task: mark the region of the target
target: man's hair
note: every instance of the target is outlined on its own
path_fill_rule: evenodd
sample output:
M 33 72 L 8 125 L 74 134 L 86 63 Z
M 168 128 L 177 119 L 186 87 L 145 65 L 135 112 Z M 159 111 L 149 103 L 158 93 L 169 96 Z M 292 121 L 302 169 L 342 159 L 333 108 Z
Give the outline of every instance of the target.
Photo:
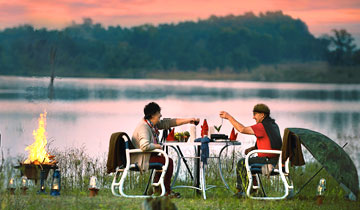
M 145 106 L 144 109 L 144 119 L 150 119 L 156 112 L 160 112 L 161 110 L 160 106 L 156 103 L 155 102 L 151 102 Z
M 266 114 L 268 117 L 270 114 L 270 110 L 268 106 L 264 104 L 260 103 L 261 104 L 256 104 L 253 109 L 253 112 L 262 113 Z

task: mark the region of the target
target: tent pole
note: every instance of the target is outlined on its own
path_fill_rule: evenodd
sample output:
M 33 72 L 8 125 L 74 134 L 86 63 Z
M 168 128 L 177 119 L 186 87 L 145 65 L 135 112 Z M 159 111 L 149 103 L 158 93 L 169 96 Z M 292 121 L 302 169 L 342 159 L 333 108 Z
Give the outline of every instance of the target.
M 297 191 L 295 195 L 299 194 L 304 187 L 319 173 L 320 173 L 320 171 L 325 167 L 321 167 L 307 182 Z M 345 143 L 345 145 L 341 148 L 343 148 L 349 143 Z

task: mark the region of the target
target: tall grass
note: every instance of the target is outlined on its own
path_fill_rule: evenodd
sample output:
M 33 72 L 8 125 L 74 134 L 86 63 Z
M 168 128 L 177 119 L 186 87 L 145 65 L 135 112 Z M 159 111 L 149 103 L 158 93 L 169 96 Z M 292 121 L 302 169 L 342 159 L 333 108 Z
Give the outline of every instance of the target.
M 99 184 L 102 188 L 106 188 L 109 184 L 109 178 L 106 172 L 106 156 L 97 157 L 93 158 L 88 155 L 83 147 L 78 148 L 68 148 L 63 151 L 55 150 L 50 153 L 55 155 L 58 162 L 58 166 L 61 172 L 63 190 L 67 191 L 80 190 L 80 191 L 88 189 L 89 181 L 91 176 L 96 176 L 99 182 Z
M 37 194 L 39 186 L 32 183 L 28 191 L 27 195 L 22 195 L 19 186 L 15 195 L 9 195 L 7 188 L 8 179 L 13 176 L 20 180 L 20 172 L 12 167 L 23 157 L 8 159 L 1 162 L 0 181 L 0 209 L 91 209 L 97 208 L 102 209 L 139 209 L 143 199 L 127 199 L 115 197 L 111 194 L 110 187 L 113 176 L 106 174 L 106 162 L 107 158 L 106 154 L 100 157 L 90 157 L 85 151 L 82 147 L 79 148 L 68 148 L 64 150 L 54 150 L 50 152 L 56 156 L 61 174 L 61 196 L 57 197 L 48 196 L 52 174 L 50 172 L 47 182 L 46 195 L 41 195 Z M 345 192 L 333 178 L 323 169 L 294 199 L 280 202 L 265 202 L 249 200 L 241 200 L 232 197 L 232 195 L 227 189 L 221 188 L 215 188 L 207 191 L 208 200 L 203 200 L 194 190 L 186 189 L 175 189 L 183 195 L 181 199 L 174 200 L 179 209 L 235 209 L 242 208 L 289 209 L 289 206 L 293 206 L 297 209 L 310 208 L 315 205 L 316 188 L 321 177 L 327 179 L 327 189 L 324 202 L 327 207 L 331 209 L 337 209 L 345 207 L 355 209 L 359 209 L 359 201 L 350 203 L 344 200 Z M 236 165 L 237 161 L 242 155 L 238 152 L 229 149 L 222 156 L 222 171 L 232 191 L 235 191 L 236 171 Z M 305 166 L 291 168 L 291 177 L 295 187 L 295 192 L 322 166 L 316 162 L 307 162 Z M 126 191 L 130 193 L 142 194 L 146 184 L 149 179 L 150 171 L 141 176 L 139 173 L 132 173 L 126 181 L 127 185 Z M 217 165 L 218 163 L 216 159 L 209 159 L 208 163 L 206 179 L 207 184 L 214 185 L 222 185 Z M 99 179 L 100 193 L 98 197 L 92 199 L 88 197 L 89 193 L 88 188 L 90 176 L 95 176 Z M 283 189 L 276 179 L 263 177 L 262 179 L 267 192 L 272 190 L 276 193 L 281 193 Z M 192 180 L 185 170 L 182 176 L 176 183 L 178 184 L 192 185 Z M 193 167 L 194 161 L 188 160 L 189 166 Z M 176 165 L 178 161 L 174 158 Z

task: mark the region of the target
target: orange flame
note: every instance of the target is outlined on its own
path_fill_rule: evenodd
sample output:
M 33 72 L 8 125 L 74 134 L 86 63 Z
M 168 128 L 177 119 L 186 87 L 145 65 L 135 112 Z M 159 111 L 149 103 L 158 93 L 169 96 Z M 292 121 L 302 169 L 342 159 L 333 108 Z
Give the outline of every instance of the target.
M 46 134 L 46 128 L 45 130 L 46 124 L 46 116 L 47 112 L 45 110 L 44 113 L 39 115 L 40 116 L 38 120 L 38 129 L 33 131 L 33 135 L 35 140 L 35 142 L 31 145 L 28 146 L 24 149 L 29 151 L 29 154 L 28 159 L 23 163 L 28 164 L 32 163 L 43 164 L 50 163 L 49 155 L 46 151 L 45 148 L 47 144 Z

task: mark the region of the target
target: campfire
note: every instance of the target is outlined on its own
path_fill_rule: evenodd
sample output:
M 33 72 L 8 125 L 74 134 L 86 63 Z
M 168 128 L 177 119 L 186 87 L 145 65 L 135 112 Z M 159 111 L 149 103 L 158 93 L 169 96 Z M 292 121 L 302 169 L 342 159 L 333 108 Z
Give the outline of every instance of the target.
M 38 120 L 38 129 L 33 131 L 33 134 L 35 141 L 34 143 L 25 148 L 25 151 L 29 151 L 28 159 L 24 160 L 24 164 L 33 164 L 37 165 L 42 164 L 49 164 L 51 165 L 56 163 L 55 159 L 54 161 L 54 156 L 49 155 L 46 150 L 45 148 L 47 144 L 46 134 L 46 118 L 47 112 L 45 111 L 44 113 L 40 114 L 40 116 Z
M 26 147 L 25 150 L 29 152 L 28 158 L 17 167 L 21 169 L 21 175 L 25 175 L 29 179 L 33 179 L 36 181 L 41 178 L 47 179 L 48 174 L 50 169 L 57 169 L 56 163 L 55 156 L 50 155 L 46 150 L 47 141 L 46 136 L 47 135 L 46 130 L 46 117 L 47 113 L 45 110 L 44 113 L 41 113 L 38 122 L 38 128 L 33 131 L 34 143 Z M 43 173 L 42 177 L 39 176 Z

